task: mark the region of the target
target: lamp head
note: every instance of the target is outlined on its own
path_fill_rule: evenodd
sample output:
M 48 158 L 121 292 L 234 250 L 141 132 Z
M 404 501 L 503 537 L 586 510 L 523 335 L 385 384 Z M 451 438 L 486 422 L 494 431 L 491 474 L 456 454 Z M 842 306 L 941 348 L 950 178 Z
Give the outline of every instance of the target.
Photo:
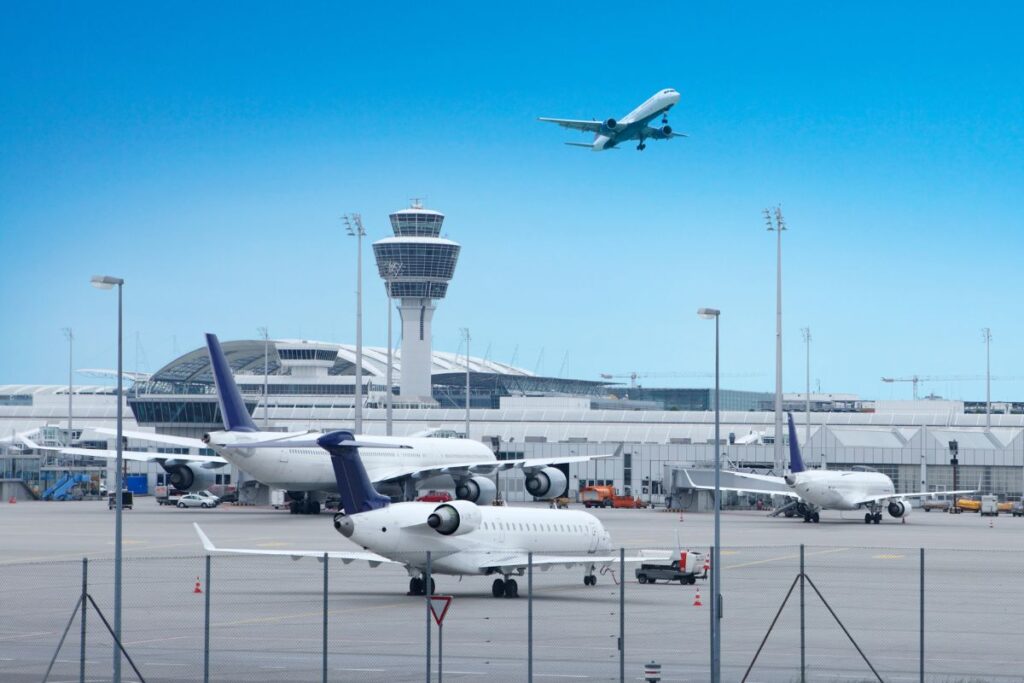
M 124 281 L 123 279 L 110 276 L 106 276 L 96 275 L 91 278 L 91 283 L 95 288 L 108 290 L 112 288 L 116 285 L 123 285 Z
M 720 310 L 716 309 L 708 308 L 700 308 L 697 312 L 698 316 L 704 319 L 712 319 L 716 318 L 720 316 Z

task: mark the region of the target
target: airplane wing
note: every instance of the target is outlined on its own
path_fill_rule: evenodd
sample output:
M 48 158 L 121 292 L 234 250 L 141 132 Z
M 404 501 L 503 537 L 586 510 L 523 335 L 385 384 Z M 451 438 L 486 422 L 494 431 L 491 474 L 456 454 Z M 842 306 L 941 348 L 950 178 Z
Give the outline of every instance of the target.
M 143 462 L 159 460 L 179 460 L 227 465 L 227 460 L 218 456 L 194 455 L 123 450 L 122 459 Z M 39 450 L 55 451 L 63 454 L 111 459 L 117 459 L 117 450 L 79 448 L 71 447 L 50 447 L 36 446 Z
M 532 565 L 545 571 L 553 567 L 571 568 L 575 566 L 585 566 L 589 565 L 602 566 L 618 564 L 621 558 L 617 554 L 601 555 L 560 555 L 540 553 L 533 553 Z M 531 562 L 527 552 L 507 552 L 505 553 L 487 553 L 480 566 L 481 573 L 485 573 L 489 570 L 505 573 L 527 568 Z M 624 557 L 626 563 L 637 563 L 667 561 L 671 556 L 669 551 L 649 551 L 645 550 L 636 555 Z
M 209 448 L 209 446 L 198 439 L 163 434 L 159 434 L 154 432 L 130 431 L 122 431 L 122 436 L 131 439 L 149 441 L 182 447 L 201 449 Z M 115 429 L 105 428 L 89 428 L 89 431 L 104 435 L 116 437 L 117 433 Z
M 497 471 L 521 468 L 528 473 L 554 465 L 588 461 L 592 459 L 614 457 L 614 453 L 597 455 L 501 460 L 455 463 L 443 466 L 427 467 L 404 467 L 372 471 L 371 476 L 375 482 L 388 481 L 408 477 L 416 479 L 426 479 L 434 476 L 447 475 L 455 477 L 467 477 L 479 474 L 491 474 Z
M 551 118 L 542 117 L 538 117 L 538 121 L 554 123 L 568 129 L 578 130 L 579 131 L 596 133 L 601 130 L 602 122 L 591 120 L 575 120 Z
M 910 493 L 904 493 L 890 494 L 868 498 L 858 501 L 857 504 L 862 505 L 874 503 L 883 503 L 887 501 L 914 498 L 922 498 L 926 497 L 933 498 L 937 496 L 952 495 L 959 495 L 977 493 L 977 489 L 972 490 L 943 491 Z
M 801 497 L 787 486 L 781 477 L 773 477 L 769 475 L 760 475 L 736 472 L 728 472 L 732 481 L 741 483 L 731 483 L 720 485 L 719 489 L 723 491 L 731 491 L 743 494 L 744 493 L 779 495 L 800 499 Z M 691 488 L 706 490 L 714 490 L 714 485 L 696 483 L 688 472 L 684 468 L 683 472 L 690 484 Z M 746 480 L 750 482 L 750 486 L 745 485 Z
M 304 557 L 324 558 L 325 554 L 329 559 L 340 559 L 345 565 L 355 561 L 367 561 L 371 567 L 376 567 L 382 564 L 391 564 L 396 562 L 371 552 L 359 551 L 314 551 L 292 550 L 256 549 L 245 549 L 223 548 L 217 547 L 202 530 L 197 523 L 193 523 L 194 528 L 202 543 L 205 550 L 211 553 L 236 554 L 288 556 L 294 560 L 298 560 Z

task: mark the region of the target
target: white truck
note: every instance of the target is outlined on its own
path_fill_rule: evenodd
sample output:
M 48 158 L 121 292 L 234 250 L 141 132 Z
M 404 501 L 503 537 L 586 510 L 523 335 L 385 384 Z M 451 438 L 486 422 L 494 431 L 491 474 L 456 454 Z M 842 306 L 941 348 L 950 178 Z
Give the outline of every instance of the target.
M 987 494 L 981 496 L 979 512 L 981 516 L 999 516 L 998 501 L 997 495 Z

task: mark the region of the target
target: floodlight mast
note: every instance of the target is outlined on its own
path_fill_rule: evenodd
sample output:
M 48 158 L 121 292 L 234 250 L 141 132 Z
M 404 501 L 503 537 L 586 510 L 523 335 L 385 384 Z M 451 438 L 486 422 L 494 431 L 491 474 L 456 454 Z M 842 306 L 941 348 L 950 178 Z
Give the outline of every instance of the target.
M 783 445 L 782 388 L 782 236 L 782 232 L 787 229 L 780 205 L 774 209 L 774 223 L 772 211 L 766 208 L 763 213 L 768 231 L 774 231 L 777 235 L 777 267 L 776 298 L 777 302 L 776 319 L 776 383 L 774 407 L 775 411 L 774 462 L 776 472 L 781 472 L 784 468 Z
M 268 329 L 266 326 L 257 328 L 264 341 L 264 375 L 263 398 L 263 422 L 264 430 L 269 430 L 268 419 L 269 421 L 269 405 L 268 382 L 269 356 L 269 340 Z
M 470 365 L 470 344 L 471 338 L 469 328 L 461 328 L 461 332 L 464 338 L 466 346 L 466 391 L 465 398 L 466 402 L 465 423 L 465 438 L 470 439 L 470 378 L 471 374 Z
M 810 345 L 812 338 L 809 327 L 803 327 L 801 331 L 806 347 L 806 383 L 805 406 L 805 449 L 810 437 Z
M 982 329 L 982 339 L 986 346 L 986 430 L 991 430 L 991 397 L 990 388 L 991 384 L 990 361 L 990 348 L 992 337 L 990 328 L 986 327 Z
M 357 238 L 356 308 L 356 348 L 354 429 L 357 434 L 362 434 L 362 302 L 362 284 L 361 269 L 362 239 L 366 234 L 360 214 L 354 213 L 343 216 L 347 235 Z

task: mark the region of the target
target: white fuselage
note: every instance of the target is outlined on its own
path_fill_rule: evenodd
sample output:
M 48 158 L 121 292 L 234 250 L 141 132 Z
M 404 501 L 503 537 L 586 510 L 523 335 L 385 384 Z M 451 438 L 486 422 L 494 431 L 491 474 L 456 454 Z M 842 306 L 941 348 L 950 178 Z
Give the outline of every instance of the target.
M 637 126 L 646 126 L 648 121 L 672 108 L 680 99 L 680 94 L 672 89 L 665 89 L 653 95 L 617 122 L 617 129 L 625 130 Z M 592 143 L 594 151 L 602 151 L 617 136 L 598 134 Z
M 432 503 L 409 502 L 394 504 L 380 509 L 351 516 L 353 531 L 349 538 L 363 548 L 387 558 L 405 564 L 411 574 L 421 573 L 425 567 L 427 551 L 431 552 L 431 570 L 439 574 L 470 575 L 487 573 L 482 567 L 501 565 L 503 555 L 509 555 L 509 564 L 521 562 L 523 553 L 590 554 L 612 550 L 610 536 L 596 517 L 583 511 L 479 506 L 480 522 L 473 531 L 454 535 L 442 535 L 426 524 L 427 518 L 440 506 Z
M 336 491 L 336 480 L 329 455 L 321 448 L 307 443 L 321 434 L 309 433 L 288 435 L 277 432 L 221 432 L 209 433 L 207 445 L 220 455 L 253 478 L 271 487 L 295 491 Z M 373 436 L 359 437 L 380 444 L 392 444 L 409 448 L 362 448 L 360 453 L 371 483 L 391 479 L 395 473 L 410 469 L 440 468 L 469 462 L 496 461 L 493 452 L 481 443 L 467 439 Z M 244 448 L 244 442 L 262 442 L 281 439 L 281 448 Z M 288 445 L 289 439 L 307 444 L 293 447 Z
M 862 501 L 888 495 L 895 495 L 894 485 L 891 479 L 883 473 L 852 470 L 847 471 L 833 470 L 807 470 L 790 476 L 794 478 L 791 487 L 804 501 L 822 509 L 845 510 L 853 510 L 862 507 Z

